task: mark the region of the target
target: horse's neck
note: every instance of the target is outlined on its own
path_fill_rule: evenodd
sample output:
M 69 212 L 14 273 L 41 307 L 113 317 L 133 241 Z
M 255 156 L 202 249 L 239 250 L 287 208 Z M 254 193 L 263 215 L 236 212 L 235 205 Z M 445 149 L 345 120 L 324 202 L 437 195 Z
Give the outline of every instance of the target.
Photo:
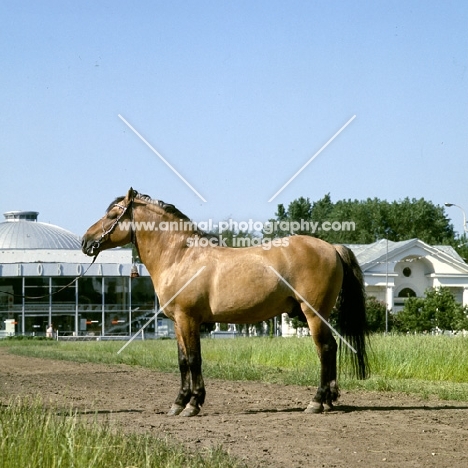
M 161 272 L 179 262 L 187 247 L 187 239 L 191 234 L 174 228 L 170 229 L 171 218 L 154 213 L 148 209 L 141 210 L 141 214 L 135 216 L 135 232 L 134 236 L 141 261 L 143 262 L 152 276 L 158 276 Z M 161 226 L 162 222 L 166 223 Z

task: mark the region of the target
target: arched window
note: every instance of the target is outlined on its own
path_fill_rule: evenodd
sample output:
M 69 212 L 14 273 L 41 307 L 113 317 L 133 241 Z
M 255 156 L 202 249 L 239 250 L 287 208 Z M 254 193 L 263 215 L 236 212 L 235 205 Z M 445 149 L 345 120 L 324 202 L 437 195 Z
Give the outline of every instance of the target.
M 398 293 L 398 297 L 401 298 L 416 297 L 416 293 L 410 288 L 404 288 Z

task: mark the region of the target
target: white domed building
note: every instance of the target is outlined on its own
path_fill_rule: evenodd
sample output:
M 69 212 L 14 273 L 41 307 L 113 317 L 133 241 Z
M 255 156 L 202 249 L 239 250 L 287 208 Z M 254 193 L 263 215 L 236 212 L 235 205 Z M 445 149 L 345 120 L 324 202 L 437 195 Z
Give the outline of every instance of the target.
M 131 336 L 143 326 L 155 311 L 157 299 L 150 277 L 144 265 L 136 264 L 140 277 L 131 279 L 130 275 L 133 264 L 131 249 L 118 248 L 102 252 L 91 266 L 92 259 L 81 252 L 80 237 L 57 226 L 37 221 L 38 211 L 11 211 L 4 214 L 6 220 L 0 224 L 0 336 L 15 334 L 44 336 L 49 325 L 53 324 L 54 332 L 62 336 Z M 154 322 L 145 331 L 155 333 Z

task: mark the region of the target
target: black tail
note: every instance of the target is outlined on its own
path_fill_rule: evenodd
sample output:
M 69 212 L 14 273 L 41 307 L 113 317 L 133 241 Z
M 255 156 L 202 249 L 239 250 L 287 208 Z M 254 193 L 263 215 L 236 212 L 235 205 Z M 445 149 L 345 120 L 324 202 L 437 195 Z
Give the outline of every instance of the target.
M 341 259 L 344 270 L 344 277 L 341 292 L 336 305 L 337 315 L 337 329 L 342 335 L 351 345 L 355 349 L 356 353 L 352 350 L 344 343 L 340 340 L 340 356 L 343 350 L 351 356 L 353 371 L 357 379 L 364 379 L 369 377 L 369 366 L 366 352 L 367 330 L 364 283 L 361 269 L 353 252 L 348 248 L 342 245 L 334 245 Z

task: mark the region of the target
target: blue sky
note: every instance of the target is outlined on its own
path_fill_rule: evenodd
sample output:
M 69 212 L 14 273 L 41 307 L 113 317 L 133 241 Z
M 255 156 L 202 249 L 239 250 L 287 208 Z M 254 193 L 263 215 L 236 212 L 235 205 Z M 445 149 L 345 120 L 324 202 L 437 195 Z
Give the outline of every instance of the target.
M 274 216 L 278 203 L 286 204 L 301 196 L 316 200 L 330 192 L 332 200 L 377 198 L 391 200 L 423 197 L 441 206 L 446 200 L 461 205 L 468 212 L 467 168 L 468 132 L 468 3 L 464 1 L 374 1 L 364 2 L 308 1 L 160 1 L 30 2 L 6 0 L 0 4 L 0 64 L 0 155 L 2 163 L 0 210 L 37 210 L 41 221 L 54 223 L 81 235 L 101 214 L 114 197 L 125 194 L 129 186 L 176 206 L 194 220 L 252 219 L 264 221 Z M 207 200 L 206 204 L 169 169 L 119 118 L 119 113 Z M 268 200 L 355 114 L 355 118 L 314 161 L 269 204 Z M 454 208 L 447 210 L 457 231 L 462 231 L 462 213 Z

